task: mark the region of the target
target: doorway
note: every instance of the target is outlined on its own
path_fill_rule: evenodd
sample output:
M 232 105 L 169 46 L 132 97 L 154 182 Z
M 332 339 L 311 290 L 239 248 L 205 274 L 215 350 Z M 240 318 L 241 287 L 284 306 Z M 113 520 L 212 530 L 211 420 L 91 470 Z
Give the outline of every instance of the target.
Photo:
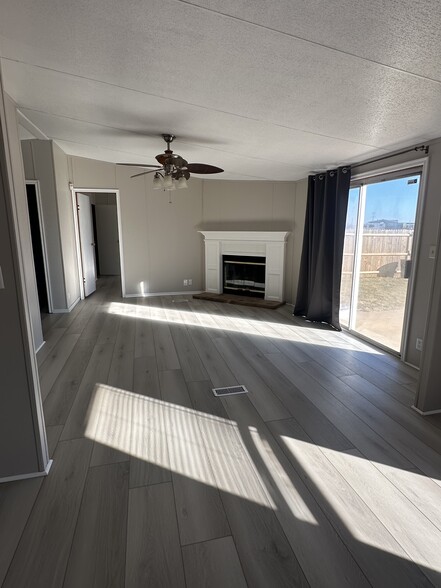
M 53 309 L 50 291 L 50 283 L 48 273 L 47 254 L 45 240 L 41 201 L 39 189 L 39 185 L 37 181 L 26 181 L 27 204 L 28 208 L 30 227 L 34 266 L 36 279 L 40 313 L 51 313 Z
M 375 176 L 352 182 L 350 189 L 346 224 L 341 289 L 340 321 L 342 325 L 354 333 L 375 343 L 398 355 L 402 354 L 406 330 L 406 320 L 415 243 L 416 218 L 421 187 L 422 166 Z
M 98 278 L 105 276 L 119 276 L 121 280 L 122 295 L 124 296 L 124 285 L 122 267 L 122 252 L 120 244 L 120 231 L 119 192 L 103 190 L 73 190 L 73 195 L 76 211 L 77 252 L 79 261 L 79 270 L 81 286 L 81 298 L 87 297 L 95 291 Z

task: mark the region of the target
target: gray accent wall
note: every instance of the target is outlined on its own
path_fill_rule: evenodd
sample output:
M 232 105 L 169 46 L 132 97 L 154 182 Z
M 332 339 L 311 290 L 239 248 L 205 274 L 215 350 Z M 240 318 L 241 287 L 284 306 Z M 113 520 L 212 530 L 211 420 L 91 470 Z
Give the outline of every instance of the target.
M 190 179 L 188 189 L 169 193 L 152 190 L 152 175 L 130 178 L 140 169 L 117 166 L 110 163 L 95 161 L 77 157 L 69 157 L 70 178 L 76 189 L 119 189 L 120 216 L 122 235 L 121 241 L 124 266 L 126 296 L 133 296 L 164 292 L 198 291 L 204 289 L 203 258 L 204 252 L 203 239 L 197 229 L 262 230 L 287 230 L 291 232 L 287 245 L 286 276 L 286 301 L 293 302 L 296 294 L 305 215 L 307 182 L 276 182 L 201 180 L 196 177 Z M 191 287 L 183 287 L 183 279 L 192 279 Z
M 68 157 L 53 141 L 33 139 L 21 142 L 26 180 L 39 180 L 43 215 L 43 224 L 47 247 L 49 280 L 52 294 L 53 307 L 54 311 L 66 311 L 78 300 L 80 295 L 77 266 L 72 200 L 69 185 Z
M 48 462 L 47 448 L 33 340 L 39 327 L 41 333 L 35 275 L 30 271 L 33 267 L 31 253 L 24 175 L 22 167 L 16 120 L 16 106 L 7 95 L 3 95 L 0 78 L 0 263 L 5 287 L 0 289 L 0 318 L 2 327 L 0 333 L 0 479 L 25 476 L 43 472 Z

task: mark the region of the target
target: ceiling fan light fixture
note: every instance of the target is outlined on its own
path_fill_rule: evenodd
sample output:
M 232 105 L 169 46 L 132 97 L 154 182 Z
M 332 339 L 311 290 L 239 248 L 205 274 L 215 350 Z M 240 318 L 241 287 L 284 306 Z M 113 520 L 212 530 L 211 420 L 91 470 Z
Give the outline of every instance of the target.
M 180 176 L 178 180 L 176 182 L 176 188 L 179 189 L 183 189 L 188 187 L 188 185 L 185 177 L 184 176 Z
M 162 177 L 159 173 L 155 173 L 152 184 L 154 190 L 158 190 L 163 188 L 163 181 Z
M 173 186 L 173 179 L 171 175 L 170 174 L 166 174 L 163 180 L 163 188 L 166 190 L 174 189 Z

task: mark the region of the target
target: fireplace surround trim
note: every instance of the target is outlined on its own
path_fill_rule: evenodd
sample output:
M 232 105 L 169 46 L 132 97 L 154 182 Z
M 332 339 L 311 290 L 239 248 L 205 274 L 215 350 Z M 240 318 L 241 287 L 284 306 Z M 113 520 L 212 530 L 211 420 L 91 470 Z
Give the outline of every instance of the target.
M 266 258 L 265 292 L 265 300 L 284 301 L 285 259 L 286 242 L 290 231 L 214 231 L 198 230 L 204 236 L 205 246 L 205 288 L 207 292 L 222 293 L 222 255 L 259 256 Z

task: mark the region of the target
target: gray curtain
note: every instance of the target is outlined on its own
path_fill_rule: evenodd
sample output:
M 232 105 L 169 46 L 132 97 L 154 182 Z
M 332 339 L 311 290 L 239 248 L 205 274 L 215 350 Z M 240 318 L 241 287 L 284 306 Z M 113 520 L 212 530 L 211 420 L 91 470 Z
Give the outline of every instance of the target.
M 339 321 L 340 287 L 345 229 L 351 172 L 349 167 L 341 167 L 337 169 L 308 177 L 308 190 L 305 226 L 298 290 L 294 310 L 295 315 L 304 317 L 309 320 L 327 323 L 336 329 L 341 330 Z

